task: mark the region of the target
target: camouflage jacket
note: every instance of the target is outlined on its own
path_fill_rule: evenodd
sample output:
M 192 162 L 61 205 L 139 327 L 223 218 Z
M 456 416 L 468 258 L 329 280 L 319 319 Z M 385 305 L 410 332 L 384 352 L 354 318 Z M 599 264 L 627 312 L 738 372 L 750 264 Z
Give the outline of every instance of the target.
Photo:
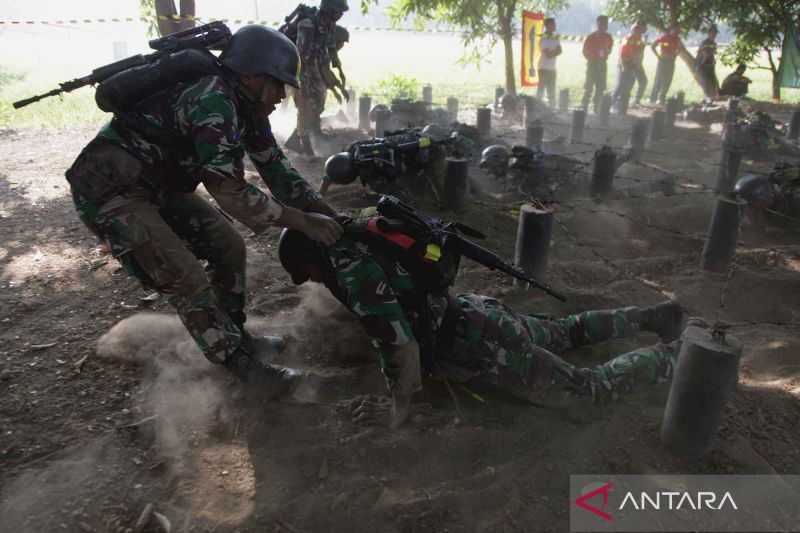
M 455 327 L 451 345 L 444 349 L 434 345 L 435 359 L 448 370 L 457 367 L 461 373 L 476 375 L 487 370 L 500 359 L 513 365 L 518 357 L 522 361 L 530 347 L 516 346 L 521 321 L 508 319 L 514 312 L 492 298 L 471 294 L 462 294 L 453 299 L 444 294 L 433 294 L 421 292 L 418 281 L 397 260 L 387 257 L 385 253 L 346 234 L 336 244 L 325 247 L 332 269 L 325 283 L 338 300 L 356 315 L 369 336 L 381 362 L 382 370 L 390 390 L 396 384 L 397 376 L 392 374 L 390 362 L 394 349 L 407 343 L 413 337 L 423 346 L 427 340 L 434 338 L 441 327 L 450 302 L 457 303 L 459 309 L 455 311 Z
M 157 194 L 194 191 L 201 182 L 223 210 L 256 232 L 264 231 L 282 213 L 283 203 L 303 210 L 320 198 L 319 194 L 291 165 L 278 146 L 266 117 L 255 117 L 245 112 L 240 95 L 220 77 L 209 76 L 155 95 L 138 105 L 134 110 L 152 124 L 184 135 L 193 140 L 195 155 L 180 154 L 147 141 L 137 132 L 116 122 L 105 125 L 98 135 L 121 145 L 143 162 L 147 170 L 147 186 Z M 244 155 L 245 151 L 275 198 L 270 197 L 244 179 Z
M 301 65 L 318 65 L 323 66 L 329 64 L 334 67 L 340 67 L 335 38 L 335 23 L 325 24 L 321 21 L 319 13 L 303 18 L 297 22 L 297 34 L 296 45 L 301 58 Z M 303 77 L 301 70 L 301 82 Z

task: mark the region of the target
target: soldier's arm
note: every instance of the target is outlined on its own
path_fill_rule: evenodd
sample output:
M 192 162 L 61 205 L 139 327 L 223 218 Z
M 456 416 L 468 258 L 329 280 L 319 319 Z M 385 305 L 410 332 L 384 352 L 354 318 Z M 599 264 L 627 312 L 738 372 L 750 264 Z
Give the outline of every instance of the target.
M 187 109 L 187 120 L 194 143 L 198 158 L 197 172 L 201 181 L 223 210 L 244 224 L 255 232 L 262 232 L 282 216 L 284 208 L 280 203 L 246 181 L 244 175 L 241 145 L 237 138 L 237 119 L 235 107 L 230 98 L 221 92 L 213 91 L 202 96 Z
M 289 160 L 279 147 L 272 133 L 268 119 L 264 118 L 249 127 L 245 139 L 245 146 L 249 156 L 265 184 L 276 198 L 287 205 L 300 209 L 318 211 L 326 214 L 330 214 L 323 210 L 315 209 L 315 205 L 319 205 L 322 201 L 319 192 L 293 168 Z

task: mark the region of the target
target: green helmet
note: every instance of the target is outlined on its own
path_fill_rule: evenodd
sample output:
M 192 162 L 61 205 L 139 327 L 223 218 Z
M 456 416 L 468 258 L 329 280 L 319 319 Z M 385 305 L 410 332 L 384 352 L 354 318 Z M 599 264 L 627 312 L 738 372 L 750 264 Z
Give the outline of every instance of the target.
M 219 58 L 222 64 L 236 73 L 246 75 L 256 75 L 265 74 L 273 77 L 295 88 L 299 88 L 300 57 L 296 47 L 284 34 L 272 28 L 260 25 L 252 24 L 244 26 L 235 32 L 226 45 Z
M 510 157 L 510 151 L 503 145 L 496 144 L 489 146 L 482 151 L 479 168 L 483 169 L 496 177 L 505 175 L 507 171 Z
M 346 12 L 349 8 L 346 0 L 321 0 L 319 8 L 319 12 Z
M 350 36 L 349 32 L 345 27 L 338 25 L 335 26 L 334 35 L 335 40 L 337 43 L 345 43 L 349 42 L 349 36 Z
M 333 155 L 328 158 L 325 164 L 325 174 L 334 184 L 344 185 L 352 183 L 358 176 L 358 170 L 355 166 L 354 157 L 352 153 L 345 151 Z

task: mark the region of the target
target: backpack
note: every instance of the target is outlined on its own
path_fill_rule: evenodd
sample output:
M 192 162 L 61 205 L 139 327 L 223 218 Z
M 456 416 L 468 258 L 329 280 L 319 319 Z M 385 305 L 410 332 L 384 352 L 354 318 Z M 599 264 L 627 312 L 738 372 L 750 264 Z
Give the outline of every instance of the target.
M 318 11 L 318 7 L 311 7 L 304 4 L 299 4 L 291 14 L 284 18 L 284 24 L 279 27 L 278 30 L 289 38 L 292 42 L 296 44 L 297 40 L 298 25 L 299 21 L 308 18 L 314 18 L 315 20 Z

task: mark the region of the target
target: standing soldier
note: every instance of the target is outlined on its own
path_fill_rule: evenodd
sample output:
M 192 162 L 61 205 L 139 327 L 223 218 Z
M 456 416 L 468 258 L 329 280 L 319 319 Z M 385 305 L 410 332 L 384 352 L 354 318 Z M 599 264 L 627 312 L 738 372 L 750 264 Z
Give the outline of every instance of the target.
M 147 287 L 157 290 L 173 307 L 206 358 L 229 369 L 242 380 L 271 388 L 273 393 L 284 394 L 294 388 L 298 374 L 290 369 L 263 363 L 257 356 L 278 350 L 284 341 L 277 337 L 256 337 L 244 330 L 246 244 L 224 211 L 258 234 L 274 225 L 297 229 L 314 240 L 332 244 L 343 230 L 331 217 L 306 213 L 312 211 L 334 216 L 334 212 L 282 154 L 272 134 L 268 116 L 285 95 L 284 84 L 298 88 L 299 55 L 292 42 L 276 30 L 258 25 L 247 25 L 238 30 L 228 42 L 219 58 L 224 68 L 221 73 L 178 84 L 144 98 L 123 116 L 115 116 L 84 149 L 66 175 L 80 219 L 106 244 L 125 270 Z M 274 198 L 245 180 L 243 156 L 246 151 Z M 200 182 L 219 205 L 219 210 L 194 192 Z
M 656 104 L 654 103 L 664 104 L 673 78 L 676 58 L 682 45 L 680 37 L 680 26 L 674 25 L 669 28 L 669 31 L 659 36 L 651 45 L 652 50 L 658 59 L 657 69 L 650 97 L 650 104 Z
M 715 57 L 717 45 L 716 38 L 718 32 L 716 26 L 712 25 L 708 30 L 707 37 L 699 46 L 696 58 L 696 72 L 706 98 L 715 98 L 718 94 L 718 82 L 715 71 L 715 67 L 716 61 Z
M 326 83 L 327 88 L 332 92 L 337 101 L 341 104 L 343 100 L 349 100 L 349 94 L 346 89 L 342 80 L 335 75 L 331 68 L 331 64 L 329 63 L 321 67 L 322 73 Z M 347 29 L 336 24 L 335 29 L 335 47 L 337 54 L 343 47 L 345 43 L 349 42 L 349 33 Z
M 587 61 L 586 77 L 582 102 L 582 106 L 584 110 L 588 109 L 588 105 L 594 89 L 594 112 L 597 113 L 606 87 L 607 69 L 607 61 L 613 46 L 613 39 L 607 31 L 608 27 L 608 17 L 602 15 L 597 18 L 597 31 L 592 33 L 585 39 L 583 47 L 583 54 Z
M 323 111 L 328 87 L 323 72 L 328 64 L 341 71 L 341 64 L 338 57 L 335 34 L 335 24 L 348 9 L 346 0 L 322 0 L 318 11 L 306 12 L 302 18 L 297 21 L 297 30 L 296 45 L 301 57 L 300 89 L 294 99 L 298 111 L 297 122 L 297 131 L 304 153 L 313 156 L 314 152 L 309 135 L 322 133 L 320 117 Z M 346 81 L 342 75 L 342 85 Z
M 548 101 L 550 106 L 556 106 L 556 58 L 563 52 L 558 38 L 555 34 L 556 28 L 556 23 L 554 18 L 547 18 L 544 22 L 544 28 L 545 30 L 540 42 L 541 53 L 538 65 L 539 77 L 539 84 L 537 92 L 537 98 L 542 101 L 545 90 L 547 93 Z
M 630 33 L 625 38 L 620 49 L 616 85 L 612 97 L 613 105 L 619 106 L 620 99 L 625 99 L 626 105 L 629 100 L 634 83 L 638 80 L 639 84 L 636 103 L 638 104 L 646 86 L 647 80 L 642 64 L 645 45 L 643 36 L 648 26 L 642 21 L 637 21 Z

